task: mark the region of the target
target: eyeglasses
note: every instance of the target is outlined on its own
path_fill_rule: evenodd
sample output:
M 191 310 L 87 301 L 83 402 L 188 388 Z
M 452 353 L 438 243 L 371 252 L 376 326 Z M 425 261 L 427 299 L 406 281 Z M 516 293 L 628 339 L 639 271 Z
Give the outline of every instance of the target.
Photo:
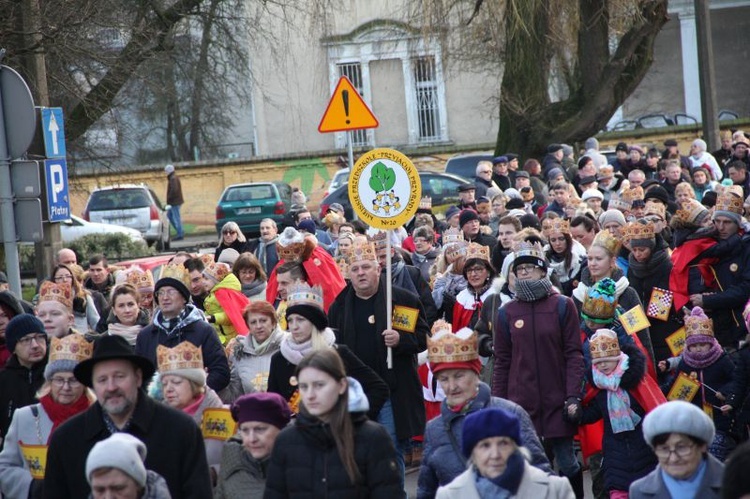
M 230 229 L 226 229 L 221 232 L 225 235 L 231 235 L 236 234 L 236 231 Z
M 54 278 L 54 281 L 57 282 L 67 281 L 71 281 L 73 280 L 73 276 L 68 274 L 69 275 L 59 275 Z
M 156 294 L 157 298 L 174 297 L 178 296 L 180 292 L 174 289 L 160 289 Z
M 46 344 L 47 340 L 47 334 L 31 334 L 23 337 L 18 340 L 16 344 L 21 344 L 25 346 L 30 345 L 32 341 L 36 341 L 38 345 L 39 344 Z
M 490 170 L 483 170 L 478 173 L 483 174 L 488 174 L 493 172 Z
M 71 389 L 76 388 L 81 384 L 77 379 L 73 378 L 67 378 L 53 377 L 50 381 L 55 387 L 62 388 L 67 384 Z
M 466 272 L 467 274 L 474 273 L 479 273 L 486 270 L 487 269 L 483 266 L 478 266 L 467 269 Z
M 659 446 L 654 449 L 654 452 L 658 458 L 664 460 L 668 460 L 671 454 L 673 453 L 679 458 L 685 458 L 691 455 L 692 452 L 695 447 L 695 444 L 679 444 L 673 449 L 671 449 L 666 446 Z
M 533 270 L 537 268 L 535 265 L 529 264 L 527 265 L 520 265 L 515 268 L 516 275 L 517 274 L 522 273 L 529 273 L 533 271 Z

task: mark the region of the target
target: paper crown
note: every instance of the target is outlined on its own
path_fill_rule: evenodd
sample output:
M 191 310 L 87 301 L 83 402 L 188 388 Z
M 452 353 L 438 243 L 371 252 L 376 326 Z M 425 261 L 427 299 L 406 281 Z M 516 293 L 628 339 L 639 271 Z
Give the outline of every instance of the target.
M 607 329 L 599 329 L 591 338 L 589 344 L 592 363 L 596 363 L 597 360 L 609 360 L 618 357 L 621 352 L 617 336 L 614 331 Z
M 744 198 L 744 191 L 741 185 L 734 184 L 726 187 L 724 191 L 726 193 L 731 193 L 741 198 Z
M 217 263 L 212 263 L 205 267 L 203 273 L 218 282 L 220 282 L 231 272 L 231 268 L 228 264 L 220 262 L 215 262 Z
M 437 319 L 433 324 L 431 331 L 431 336 L 434 337 L 441 331 L 446 331 L 452 334 L 452 325 L 446 321 L 442 319 Z
M 199 257 L 204 266 L 204 267 L 212 263 L 214 263 L 214 254 L 205 253 L 199 256 Z
M 478 334 L 467 327 L 454 334 L 450 330 L 450 328 L 442 328 L 438 332 L 427 338 L 428 359 L 431 364 L 440 363 L 466 362 L 478 359 Z
M 345 223 L 345 218 L 341 215 L 333 211 L 329 211 L 325 216 L 322 221 L 329 228 L 334 225 L 339 225 Z
M 303 235 L 295 229 L 291 227 L 287 227 L 278 238 L 276 245 L 277 253 L 280 259 L 289 262 L 298 262 L 302 261 L 305 250 L 305 239 Z
M 181 282 L 190 290 L 190 282 L 189 275 L 184 265 L 180 264 L 168 264 L 163 267 L 159 276 L 159 280 L 167 278 L 171 278 Z
M 636 221 L 627 224 L 621 229 L 622 239 L 630 242 L 640 240 L 655 239 L 655 228 L 653 223 L 649 222 L 645 224 Z
M 373 244 L 374 242 L 376 252 L 384 251 L 387 249 L 388 237 L 388 233 L 384 231 L 378 231 L 372 238 Z
M 743 199 L 731 192 L 725 192 L 718 196 L 715 206 L 715 212 L 724 211 L 735 213 L 742 215 L 744 212 L 743 203 Z
M 320 285 L 310 286 L 306 283 L 299 281 L 290 287 L 287 298 L 287 308 L 298 305 L 303 305 L 314 306 L 323 310 L 324 306 L 323 292 Z
M 616 286 L 614 281 L 609 278 L 604 278 L 588 289 L 583 301 L 581 313 L 584 319 L 599 323 L 608 323 L 614 321 L 617 306 L 616 291 Z
M 561 218 L 546 218 L 542 223 L 542 233 L 547 240 L 550 236 L 557 233 L 568 234 L 570 233 L 570 222 Z
M 157 348 L 157 364 L 159 372 L 175 371 L 189 369 L 198 369 L 203 370 L 204 366 L 203 361 L 203 357 L 201 348 L 194 345 L 189 341 L 184 341 L 173 348 L 169 348 L 159 344 Z
M 461 243 L 465 242 L 465 238 L 463 233 L 460 229 L 456 228 L 451 228 L 446 230 L 443 234 L 442 240 L 444 246 L 455 243 Z
M 72 286 L 68 283 L 57 283 L 50 281 L 44 281 L 40 287 L 39 296 L 39 302 L 50 301 L 56 301 L 63 304 L 68 309 L 72 310 L 73 304 Z
M 51 339 L 49 354 L 49 363 L 62 360 L 70 360 L 79 363 L 92 357 L 93 353 L 93 343 L 87 341 L 83 334 L 70 334 L 62 338 L 58 338 L 54 336 Z
M 490 251 L 489 247 L 476 243 L 472 242 L 467 245 L 466 251 L 466 260 L 470 259 L 475 258 L 487 261 L 488 263 L 490 260 Z
M 621 200 L 631 203 L 636 200 L 644 200 L 644 192 L 642 186 L 637 186 L 626 190 L 621 193 Z
M 686 316 L 684 320 L 685 328 L 685 336 L 686 338 L 697 335 L 709 336 L 713 337 L 714 335 L 712 319 L 708 318 L 700 307 L 694 307 L 692 310 L 690 315 Z
M 525 256 L 530 256 L 541 259 L 545 259 L 543 248 L 540 243 L 536 242 L 532 242 L 524 240 L 514 241 L 513 246 L 513 251 L 516 259 L 517 258 Z
M 134 266 L 122 271 L 125 277 L 125 283 L 131 284 L 136 290 L 144 292 L 153 292 L 154 288 L 154 281 L 153 276 L 150 270 L 143 270 L 138 267 Z
M 335 258 L 335 262 L 343 278 L 347 278 L 349 271 L 349 266 L 348 257 L 345 255 L 341 255 Z
M 621 243 L 608 229 L 603 229 L 596 235 L 592 243 L 592 246 L 598 246 L 603 248 L 611 254 L 616 256 L 620 249 Z
M 645 208 L 644 215 L 649 216 L 649 215 L 653 216 L 657 216 L 664 220 L 666 219 L 666 206 L 659 202 L 646 202 Z
M 430 196 L 425 196 L 423 197 L 422 197 L 419 204 L 418 209 L 423 210 L 431 210 L 432 208 L 432 200 Z
M 699 225 L 709 213 L 707 209 L 701 203 L 694 199 L 687 199 L 681 203 L 680 208 L 675 213 L 673 218 L 684 223 L 694 224 Z
M 378 261 L 374 243 L 368 242 L 357 242 L 353 245 L 349 259 L 349 263 L 351 264 L 355 262 L 368 261 L 372 261 L 376 262 Z

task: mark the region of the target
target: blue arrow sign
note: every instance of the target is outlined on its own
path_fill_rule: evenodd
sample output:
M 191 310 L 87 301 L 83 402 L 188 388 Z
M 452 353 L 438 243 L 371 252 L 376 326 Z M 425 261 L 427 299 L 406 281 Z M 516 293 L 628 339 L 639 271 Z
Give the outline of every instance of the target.
M 45 155 L 49 158 L 64 158 L 66 155 L 66 148 L 64 131 L 63 114 L 62 108 L 42 108 L 42 127 L 45 149 Z
M 47 192 L 47 199 L 49 218 L 49 222 L 60 222 L 70 219 L 70 207 L 67 166 L 64 159 L 45 160 L 45 172 Z

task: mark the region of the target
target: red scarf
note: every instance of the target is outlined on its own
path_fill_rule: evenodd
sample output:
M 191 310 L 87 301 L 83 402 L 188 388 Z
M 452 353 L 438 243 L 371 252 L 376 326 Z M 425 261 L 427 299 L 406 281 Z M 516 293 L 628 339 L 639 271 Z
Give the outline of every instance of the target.
M 44 396 L 39 400 L 46 413 L 53 423 L 52 429 L 50 435 L 57 429 L 57 427 L 73 416 L 82 412 L 89 408 L 90 402 L 84 392 L 74 403 L 65 405 L 55 402 L 52 398 L 50 394 Z

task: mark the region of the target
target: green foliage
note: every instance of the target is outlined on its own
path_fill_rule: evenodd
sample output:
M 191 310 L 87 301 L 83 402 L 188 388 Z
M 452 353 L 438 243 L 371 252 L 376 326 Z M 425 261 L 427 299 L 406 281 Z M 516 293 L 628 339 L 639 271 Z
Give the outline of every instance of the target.
M 141 257 L 155 254 L 155 248 L 148 248 L 145 244 L 133 242 L 127 234 L 91 234 L 75 240 L 67 245 L 70 249 L 74 250 L 78 257 L 79 262 L 85 261 L 89 256 L 99 253 L 104 254 L 109 260 L 121 260 Z
M 381 192 L 389 190 L 395 185 L 396 176 L 394 170 L 388 167 L 381 162 L 377 162 L 371 170 L 371 174 L 369 182 L 370 187 L 376 192 Z

